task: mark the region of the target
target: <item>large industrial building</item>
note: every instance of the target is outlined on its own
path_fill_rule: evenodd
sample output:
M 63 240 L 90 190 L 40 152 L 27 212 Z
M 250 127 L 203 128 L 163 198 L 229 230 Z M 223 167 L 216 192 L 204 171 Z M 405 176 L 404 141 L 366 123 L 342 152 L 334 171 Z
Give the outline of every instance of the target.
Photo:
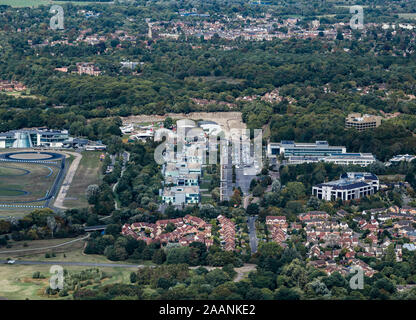
M 359 199 L 365 196 L 371 195 L 379 190 L 379 180 L 377 176 L 371 173 L 363 172 L 349 172 L 342 175 L 339 180 L 332 181 L 319 184 L 312 187 L 312 195 L 322 200 L 330 201 L 334 201 L 338 199 L 347 200 Z

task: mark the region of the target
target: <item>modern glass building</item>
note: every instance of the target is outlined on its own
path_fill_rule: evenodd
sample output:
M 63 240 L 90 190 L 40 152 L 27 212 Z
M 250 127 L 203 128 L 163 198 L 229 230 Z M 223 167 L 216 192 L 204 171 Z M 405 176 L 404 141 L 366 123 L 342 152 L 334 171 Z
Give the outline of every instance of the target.
M 0 148 L 21 148 L 44 147 L 62 147 L 64 143 L 69 137 L 68 130 L 57 131 L 45 129 L 34 130 L 30 129 L 23 129 L 21 130 L 14 130 L 2 133 L 0 133 Z
M 299 143 L 292 141 L 282 141 L 279 143 L 268 143 L 268 157 L 275 157 L 278 155 L 283 154 L 287 157 L 288 156 L 330 156 L 330 155 L 346 153 L 346 146 L 330 146 L 327 141 L 317 141 L 314 143 Z

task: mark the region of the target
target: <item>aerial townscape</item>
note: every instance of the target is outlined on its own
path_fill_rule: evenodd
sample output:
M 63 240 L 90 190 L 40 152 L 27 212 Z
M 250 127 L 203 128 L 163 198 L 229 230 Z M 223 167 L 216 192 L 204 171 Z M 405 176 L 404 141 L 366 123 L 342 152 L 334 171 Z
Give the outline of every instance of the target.
M 261 0 L 113 0 L 0 0 L 0 300 L 245 300 L 416 300 L 416 1 L 398 0 Z M 169 309 L 169 303 L 163 313 L 177 315 L 181 309 Z

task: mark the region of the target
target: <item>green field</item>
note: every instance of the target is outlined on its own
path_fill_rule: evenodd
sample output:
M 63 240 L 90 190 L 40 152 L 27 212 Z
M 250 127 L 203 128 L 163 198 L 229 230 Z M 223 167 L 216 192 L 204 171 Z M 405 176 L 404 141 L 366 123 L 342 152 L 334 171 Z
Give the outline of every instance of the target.
M 100 160 L 100 155 L 103 153 L 99 151 L 86 151 L 82 153 L 82 158 L 73 180 L 64 201 L 64 206 L 74 208 L 78 208 L 87 207 L 88 203 L 86 197 L 86 190 L 89 185 L 93 184 L 97 184 L 99 185 L 102 179 L 101 169 L 102 163 Z
M 6 264 L 0 266 L 0 297 L 12 300 L 23 300 L 27 299 L 34 300 L 57 299 L 64 300 L 71 299 L 71 296 L 62 298 L 58 297 L 49 297 L 43 293 L 49 285 L 49 280 L 51 275 L 49 272 L 51 266 L 45 265 L 31 266 L 33 265 L 4 265 Z M 110 276 L 103 280 L 100 285 L 104 285 L 114 283 L 129 283 L 129 278 L 130 272 L 135 269 L 108 268 L 99 268 Z M 89 267 L 66 266 L 65 269 L 71 273 L 89 269 Z M 33 273 L 39 271 L 46 279 L 33 279 L 32 277 Z
M 0 163 L 0 203 L 9 203 L 15 201 L 34 201 L 45 196 L 50 189 L 60 169 L 54 166 L 45 164 L 19 163 Z M 25 174 L 26 170 L 31 171 L 27 174 Z
M 14 7 L 37 7 L 41 5 L 42 5 L 64 4 L 70 2 L 75 5 L 87 5 L 93 3 L 98 3 L 98 1 L 96 2 L 82 1 L 73 1 L 75 2 L 67 1 L 61 1 L 41 0 L 0 0 L 0 5 L 8 5 Z
M 19 300 L 26 299 L 36 300 L 43 299 L 71 299 L 71 297 L 48 297 L 44 292 L 49 283 L 50 271 L 51 265 L 14 265 L 0 264 L 0 297 Z M 57 261 L 103 263 L 115 263 L 128 264 L 128 261 L 111 261 L 102 255 L 87 255 L 82 252 L 85 240 L 72 243 L 67 246 L 46 250 L 36 253 L 4 253 L 0 254 L 0 259 L 12 258 L 18 260 L 45 261 Z M 51 246 L 66 242 L 72 239 L 51 239 L 43 240 L 27 241 L 24 247 L 25 241 L 14 242 L 10 240 L 11 248 L 0 248 L 1 252 L 6 251 L 26 249 L 39 248 Z M 109 277 L 103 280 L 100 285 L 104 285 L 114 283 L 129 283 L 129 278 L 130 274 L 136 268 L 124 268 L 100 267 L 99 269 L 107 273 Z M 63 267 L 70 272 L 78 272 L 91 268 L 83 266 L 67 266 Z M 32 274 L 38 270 L 46 279 L 33 279 Z M 152 265 L 151 261 L 135 261 L 130 263 L 139 264 Z M 54 252 L 56 256 L 49 258 L 45 258 L 45 252 Z

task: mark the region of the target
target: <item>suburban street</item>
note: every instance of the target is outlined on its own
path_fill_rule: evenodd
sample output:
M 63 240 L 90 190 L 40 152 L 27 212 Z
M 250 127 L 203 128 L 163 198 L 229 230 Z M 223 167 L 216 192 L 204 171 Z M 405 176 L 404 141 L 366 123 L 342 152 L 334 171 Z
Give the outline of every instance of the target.
M 255 222 L 257 218 L 257 216 L 250 216 L 248 219 L 249 236 L 250 240 L 250 245 L 252 254 L 256 253 L 257 251 L 258 239 L 257 239 Z

